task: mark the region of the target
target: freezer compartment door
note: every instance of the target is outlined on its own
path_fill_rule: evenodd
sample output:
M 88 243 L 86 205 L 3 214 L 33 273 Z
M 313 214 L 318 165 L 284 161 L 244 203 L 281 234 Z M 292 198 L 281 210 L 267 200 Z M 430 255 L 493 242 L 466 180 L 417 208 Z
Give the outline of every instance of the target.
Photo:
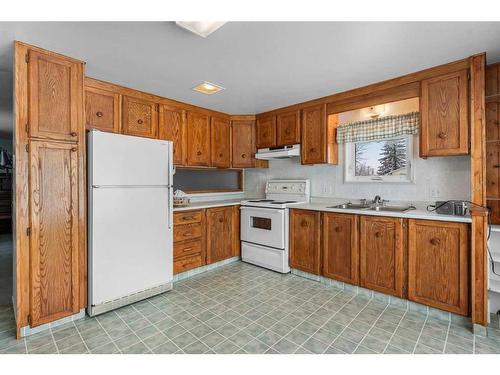
M 171 167 L 170 159 L 172 142 L 168 141 L 151 139 L 96 131 L 90 131 L 89 136 L 89 181 L 91 185 L 104 186 L 119 186 L 123 185 L 134 186 L 166 186 L 172 183 L 169 179 Z
M 169 188 L 93 188 L 91 192 L 89 204 L 90 211 L 89 234 L 89 250 L 90 304 L 96 305 L 164 284 L 173 281 L 173 243 L 172 230 L 169 226 Z

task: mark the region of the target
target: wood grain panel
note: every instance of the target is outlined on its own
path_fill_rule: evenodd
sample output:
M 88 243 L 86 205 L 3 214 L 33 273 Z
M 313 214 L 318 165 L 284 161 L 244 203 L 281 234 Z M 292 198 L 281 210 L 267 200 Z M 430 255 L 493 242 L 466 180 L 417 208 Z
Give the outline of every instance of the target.
M 122 101 L 122 123 L 123 133 L 128 135 L 152 138 L 156 138 L 158 133 L 158 114 L 157 105 L 155 102 L 149 101 L 139 97 L 123 96 Z
M 231 135 L 230 120 L 224 118 L 212 117 L 211 120 L 211 165 L 215 167 L 224 168 L 229 168 L 231 165 Z
M 188 166 L 211 166 L 210 127 L 210 117 L 203 114 L 195 112 L 188 112 L 187 119 L 187 144 Z
M 211 264 L 232 257 L 234 252 L 233 247 L 233 209 L 230 205 L 229 207 L 222 207 L 210 208 L 206 210 L 207 256 L 207 264 Z
M 186 122 L 186 112 L 182 109 L 165 105 L 160 105 L 159 126 L 159 139 L 169 140 L 173 142 L 173 159 L 174 165 L 187 165 L 187 145 Z
M 290 209 L 290 267 L 314 274 L 321 275 L 321 270 L 320 219 L 320 212 L 306 210 Z
M 367 288 L 400 297 L 404 295 L 404 257 L 403 230 L 402 219 L 396 218 L 365 216 L 361 216 L 360 221 L 360 285 Z
M 189 241 L 175 242 L 173 248 L 173 254 L 174 260 L 185 257 L 189 256 L 200 255 L 201 257 L 202 251 L 202 240 L 192 240 L 194 241 Z
M 193 256 L 187 257 L 180 259 L 174 261 L 173 268 L 173 273 L 176 274 L 200 267 L 204 265 L 203 259 L 201 255 L 195 255 Z
M 300 111 L 290 111 L 292 112 L 279 113 L 276 117 L 276 145 L 279 146 L 291 145 L 295 144 L 300 143 Z
M 106 90 L 104 90 L 87 86 L 85 89 L 85 107 L 86 129 L 96 129 L 109 132 L 120 133 L 121 129 L 120 122 L 120 94 Z
M 423 80 L 421 84 L 420 112 L 421 118 L 420 154 L 423 157 L 434 156 L 464 155 L 469 153 L 468 82 L 468 73 L 465 69 L 458 72 Z
M 74 144 L 66 143 L 31 141 L 30 146 L 31 245 L 30 254 L 31 294 L 30 305 L 31 326 L 33 327 L 79 312 L 79 234 L 78 149 Z
M 173 219 L 174 225 L 178 225 L 194 223 L 198 223 L 202 221 L 202 214 L 203 214 L 201 210 L 192 210 L 194 211 L 189 211 L 175 212 L 173 215 Z
M 410 300 L 444 310 L 463 315 L 469 315 L 469 300 L 468 296 L 469 268 L 468 224 L 452 223 L 424 220 L 416 220 L 410 219 L 409 223 L 408 264 L 409 268 L 408 295 Z
M 500 198 L 500 141 L 496 141 L 494 142 L 487 142 L 486 147 L 486 168 L 487 172 L 486 179 L 486 194 L 488 199 L 496 199 Z
M 190 224 L 184 225 L 174 226 L 174 230 L 173 241 L 176 242 L 186 240 L 196 239 L 202 237 L 203 230 L 202 229 L 202 225 L 199 223 Z
M 276 136 L 276 116 L 270 116 L 266 117 L 258 117 L 256 124 L 256 148 L 267 148 L 275 146 L 277 141 Z
M 323 260 L 323 275 L 330 278 L 356 285 L 359 283 L 359 252 L 358 233 L 359 217 L 355 215 L 322 212 L 322 216 L 323 246 L 322 250 Z
M 255 120 L 232 120 L 231 130 L 232 136 L 232 168 L 252 168 L 255 164 L 255 139 L 254 134 L 255 124 Z
M 81 113 L 81 105 L 83 98 L 83 76 L 81 66 L 77 62 L 35 50 L 30 49 L 28 53 L 29 62 L 28 67 L 29 119 L 29 137 L 59 140 L 78 141 L 79 131 L 79 117 Z

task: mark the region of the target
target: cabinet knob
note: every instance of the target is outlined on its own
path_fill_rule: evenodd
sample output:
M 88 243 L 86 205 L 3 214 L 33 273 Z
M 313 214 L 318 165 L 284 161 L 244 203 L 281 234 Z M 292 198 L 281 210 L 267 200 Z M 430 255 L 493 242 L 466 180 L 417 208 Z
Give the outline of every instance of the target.
M 224 219 L 223 218 L 219 218 L 219 222 L 222 223 L 224 222 Z
M 73 137 L 76 137 L 77 135 L 77 133 L 76 132 L 72 132 L 69 134 Z
M 446 139 L 447 137 L 447 133 L 445 132 L 440 132 L 438 135 L 439 138 L 442 139 Z
M 242 153 L 244 154 L 241 154 L 242 159 L 243 158 L 246 158 L 246 154 Z
M 435 246 L 439 245 L 440 243 L 440 239 L 438 238 L 432 238 L 430 241 L 431 244 Z
M 335 232 L 341 232 L 342 231 L 342 227 L 338 226 L 336 227 L 335 228 Z
M 218 156 L 220 157 L 223 157 L 223 154 L 221 153 L 220 152 Z
M 103 115 L 104 114 L 100 111 L 96 112 L 96 114 L 97 117 L 102 117 Z
M 288 128 L 285 129 L 285 134 L 288 135 L 290 134 L 290 129 Z
M 197 155 L 200 156 L 202 154 L 201 151 L 197 151 Z
M 316 152 L 316 148 L 312 147 L 308 150 L 311 152 Z
M 77 148 L 76 147 L 72 147 L 71 150 L 71 152 L 77 152 Z
M 303 227 L 307 227 L 308 226 L 308 222 L 304 220 L 301 222 L 301 226 Z
M 137 122 L 139 124 L 143 124 L 143 120 L 142 119 L 138 119 Z
M 382 233 L 380 232 L 375 232 L 375 237 L 379 238 L 382 237 Z

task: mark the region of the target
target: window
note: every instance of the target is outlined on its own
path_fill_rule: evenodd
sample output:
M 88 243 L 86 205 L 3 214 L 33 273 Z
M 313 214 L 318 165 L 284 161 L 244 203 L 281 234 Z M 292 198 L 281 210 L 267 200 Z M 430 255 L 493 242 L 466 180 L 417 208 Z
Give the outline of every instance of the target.
M 413 182 L 413 136 L 409 135 L 404 135 L 391 138 L 383 139 L 373 141 L 345 143 L 346 158 L 345 167 L 345 182 Z

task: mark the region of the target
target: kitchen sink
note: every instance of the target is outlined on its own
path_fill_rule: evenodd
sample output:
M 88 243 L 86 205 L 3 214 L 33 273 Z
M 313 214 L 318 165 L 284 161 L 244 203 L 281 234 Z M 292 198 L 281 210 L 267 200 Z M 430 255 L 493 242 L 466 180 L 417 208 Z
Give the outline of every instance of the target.
M 327 207 L 327 208 L 344 209 L 366 209 L 370 208 L 370 205 L 365 204 L 361 204 L 345 203 L 346 204 L 341 204 Z
M 377 211 L 381 211 L 400 212 L 404 212 L 415 208 L 412 206 L 374 206 L 376 207 L 371 207 L 370 210 Z

